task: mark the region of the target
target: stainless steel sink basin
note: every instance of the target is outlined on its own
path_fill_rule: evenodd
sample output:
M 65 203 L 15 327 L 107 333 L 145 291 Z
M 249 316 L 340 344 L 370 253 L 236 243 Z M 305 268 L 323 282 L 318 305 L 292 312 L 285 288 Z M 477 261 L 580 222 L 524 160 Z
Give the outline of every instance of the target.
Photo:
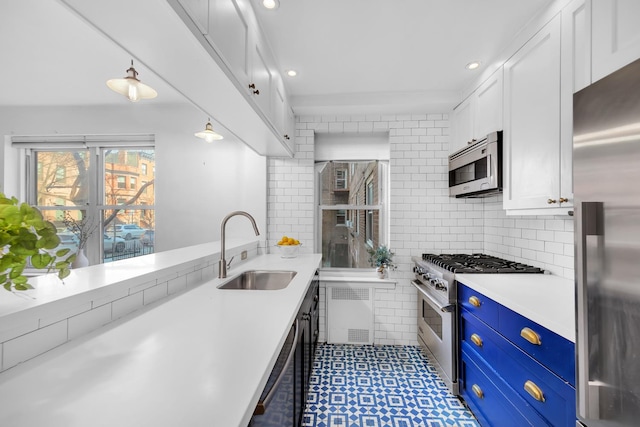
M 222 284 L 217 287 L 220 289 L 250 290 L 277 290 L 286 288 L 298 272 L 292 271 L 258 270 L 250 270 L 244 272 Z

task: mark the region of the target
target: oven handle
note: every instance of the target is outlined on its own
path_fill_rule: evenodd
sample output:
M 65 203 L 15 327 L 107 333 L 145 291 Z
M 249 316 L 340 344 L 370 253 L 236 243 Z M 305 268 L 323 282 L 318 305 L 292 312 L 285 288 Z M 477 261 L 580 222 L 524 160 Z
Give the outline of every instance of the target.
M 428 301 L 433 308 L 442 311 L 440 312 L 450 313 L 455 311 L 455 304 L 443 305 L 430 295 L 422 289 L 423 285 L 415 278 L 411 283 L 425 296 Z

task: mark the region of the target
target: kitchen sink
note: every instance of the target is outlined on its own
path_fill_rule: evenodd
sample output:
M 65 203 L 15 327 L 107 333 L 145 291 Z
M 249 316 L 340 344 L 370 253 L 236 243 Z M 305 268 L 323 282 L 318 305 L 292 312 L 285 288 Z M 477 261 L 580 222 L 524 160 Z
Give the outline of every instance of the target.
M 258 270 L 250 270 L 244 272 L 222 284 L 217 287 L 220 289 L 250 290 L 277 290 L 286 288 L 298 272 L 292 271 Z

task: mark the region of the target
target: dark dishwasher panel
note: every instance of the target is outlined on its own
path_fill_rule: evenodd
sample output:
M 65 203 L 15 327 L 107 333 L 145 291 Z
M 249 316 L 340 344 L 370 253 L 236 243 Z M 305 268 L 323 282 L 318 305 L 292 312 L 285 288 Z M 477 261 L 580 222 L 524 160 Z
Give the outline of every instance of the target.
M 295 408 L 301 402 L 297 402 L 299 394 L 296 394 L 296 389 L 300 386 L 296 382 L 294 354 L 298 345 L 298 321 L 292 327 L 287 337 L 255 410 L 249 427 L 298 427 Z

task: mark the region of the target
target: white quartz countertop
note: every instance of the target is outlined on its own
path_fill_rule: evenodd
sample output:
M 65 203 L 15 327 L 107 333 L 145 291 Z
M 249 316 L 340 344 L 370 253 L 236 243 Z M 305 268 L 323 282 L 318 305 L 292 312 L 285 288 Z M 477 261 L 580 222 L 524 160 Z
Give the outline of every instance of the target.
M 247 425 L 284 341 L 321 259 L 319 254 L 306 254 L 293 259 L 283 259 L 276 255 L 259 256 L 228 271 L 229 278 L 248 269 L 292 270 L 299 272 L 286 289 L 265 291 L 221 290 L 216 287 L 227 279 L 216 279 L 124 318 L 21 364 L 0 374 L 0 426 L 111 426 L 172 426 L 213 426 L 230 427 Z
M 456 274 L 456 280 L 479 292 L 501 304 L 575 343 L 575 293 L 573 281 L 553 275 L 543 274 Z

